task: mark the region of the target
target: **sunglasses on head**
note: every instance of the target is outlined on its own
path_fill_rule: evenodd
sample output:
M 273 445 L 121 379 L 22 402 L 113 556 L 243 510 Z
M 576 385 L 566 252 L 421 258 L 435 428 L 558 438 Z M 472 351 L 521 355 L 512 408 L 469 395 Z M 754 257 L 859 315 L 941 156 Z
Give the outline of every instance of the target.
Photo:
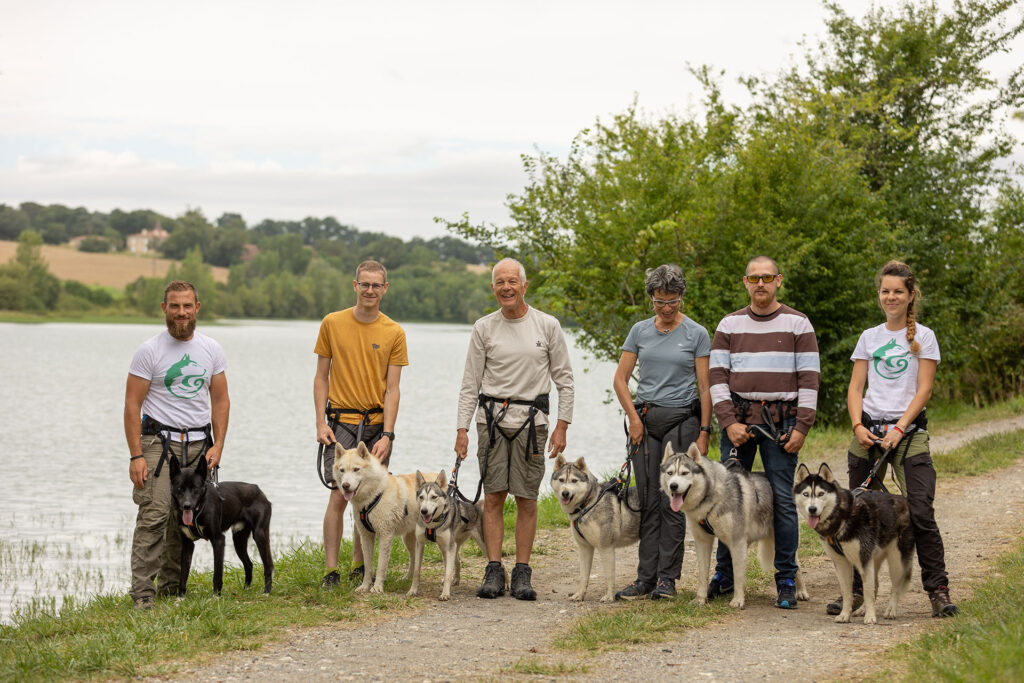
M 759 275 L 745 275 L 744 278 L 749 284 L 758 284 L 759 282 L 770 283 L 774 281 L 778 276 L 778 274 L 763 274 Z

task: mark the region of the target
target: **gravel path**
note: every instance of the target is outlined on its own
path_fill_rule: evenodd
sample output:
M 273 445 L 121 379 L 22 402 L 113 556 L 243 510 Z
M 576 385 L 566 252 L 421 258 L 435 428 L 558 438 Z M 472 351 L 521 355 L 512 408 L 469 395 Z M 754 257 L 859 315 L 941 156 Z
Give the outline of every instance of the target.
M 421 609 L 397 618 L 384 614 L 381 620 L 288 631 L 258 651 L 219 655 L 216 662 L 201 665 L 183 664 L 173 678 L 185 680 L 313 682 L 323 680 L 449 680 L 505 677 L 500 668 L 527 659 L 553 666 L 586 664 L 590 674 L 573 674 L 579 678 L 665 679 L 682 677 L 704 680 L 818 680 L 861 677 L 876 667 L 876 654 L 935 625 L 917 568 L 899 619 L 866 627 L 856 619 L 850 624 L 836 624 L 824 614 L 824 604 L 839 593 L 832 565 L 824 556 L 807 558 L 801 562 L 812 599 L 793 612 L 774 609 L 774 590 L 748 592 L 747 607 L 704 628 L 687 630 L 661 643 L 601 654 L 562 652 L 549 646 L 553 637 L 564 631 L 570 621 L 594 610 L 626 609 L 599 603 L 600 563 L 596 561 L 586 603 L 569 603 L 577 571 L 575 544 L 564 529 L 538 532 L 538 551 L 532 561 L 539 600 L 527 604 L 507 597 L 487 602 L 474 596 L 483 569 L 483 558 L 466 559 L 463 585 L 453 588 L 449 604 L 432 600 L 440 581 L 425 581 Z M 987 476 L 940 481 L 935 508 L 944 540 L 953 598 L 958 601 L 970 596 L 970 580 L 984 575 L 988 563 L 1017 538 L 1024 513 L 1024 460 Z M 979 425 L 932 441 L 934 451 L 950 450 L 986 434 L 1024 428 L 1024 415 Z M 618 586 L 634 578 L 636 547 L 618 551 L 616 569 Z M 693 590 L 695 582 L 692 542 L 688 537 L 681 588 Z M 845 456 L 830 465 L 844 474 Z M 880 595 L 888 599 L 887 577 L 883 577 Z

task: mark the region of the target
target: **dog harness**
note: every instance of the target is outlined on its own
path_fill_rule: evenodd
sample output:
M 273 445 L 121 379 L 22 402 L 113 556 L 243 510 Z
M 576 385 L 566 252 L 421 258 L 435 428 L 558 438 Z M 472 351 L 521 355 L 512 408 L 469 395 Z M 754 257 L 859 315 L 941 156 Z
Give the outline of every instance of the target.
M 535 417 L 538 412 L 548 415 L 550 407 L 549 394 L 540 394 L 532 400 L 528 400 L 507 398 L 503 399 L 490 396 L 480 393 L 478 397 L 478 406 L 484 409 L 489 442 L 483 458 L 483 467 L 481 471 L 477 491 L 473 503 L 479 500 L 487 469 L 487 458 L 495 444 L 499 432 L 511 445 L 523 430 L 527 429 L 527 447 L 526 458 L 528 462 L 531 455 L 541 455 L 537 442 Z M 520 427 L 510 436 L 498 425 L 504 418 L 510 405 L 522 405 L 529 406 L 528 417 Z M 500 408 L 495 416 L 495 407 L 499 403 Z M 511 459 L 511 447 L 508 454 Z
M 384 491 L 382 490 L 367 506 L 360 511 L 359 516 L 360 522 L 369 533 L 375 534 L 376 532 L 369 519 L 369 515 L 382 498 Z M 408 516 L 408 506 L 406 505 L 403 512 L 403 516 Z
M 451 511 L 449 508 L 440 519 L 440 521 L 435 520 L 436 524 L 433 528 L 425 527 L 425 538 L 429 541 L 436 543 L 437 542 L 436 537 L 438 531 L 444 528 L 449 519 Z M 460 511 L 459 517 L 463 523 L 469 523 L 469 519 L 461 514 Z M 458 501 L 453 501 L 453 502 L 458 510 Z M 454 521 L 454 515 L 450 518 Z
M 171 431 L 177 433 L 181 444 L 181 460 L 183 467 L 190 467 L 197 461 L 199 457 L 203 456 L 212 444 L 211 427 L 209 423 L 202 427 L 191 427 L 177 428 L 162 423 L 147 415 L 142 415 L 141 434 L 149 436 L 157 436 L 161 440 L 162 448 L 161 455 L 154 474 L 154 478 L 160 476 L 164 462 L 168 459 L 168 455 L 174 456 L 170 435 Z M 195 457 L 189 460 L 188 451 L 190 445 L 189 432 L 202 431 L 205 435 L 203 447 Z
M 376 414 L 384 412 L 381 406 L 362 411 L 350 408 L 332 408 L 329 401 L 324 412 L 333 435 L 340 422 L 340 415 L 345 414 L 355 414 L 362 415 L 354 433 L 346 427 L 343 428 L 355 437 L 356 444 L 363 440 L 364 431 L 369 422 L 370 416 Z M 328 483 L 323 472 L 323 458 L 326 446 L 322 443 L 318 445 L 317 468 L 318 476 L 325 487 L 332 490 L 337 490 L 337 483 Z

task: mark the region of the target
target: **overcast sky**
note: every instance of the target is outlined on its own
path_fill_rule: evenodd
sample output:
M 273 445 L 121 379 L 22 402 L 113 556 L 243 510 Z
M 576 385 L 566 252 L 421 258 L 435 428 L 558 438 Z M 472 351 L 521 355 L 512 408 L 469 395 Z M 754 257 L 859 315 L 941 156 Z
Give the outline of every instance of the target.
M 525 185 L 519 155 L 539 149 L 561 155 L 581 128 L 625 109 L 635 97 L 647 112 L 685 111 L 699 102 L 700 92 L 686 65 L 709 64 L 728 71 L 728 97 L 742 98 L 735 76 L 776 72 L 800 55 L 799 40 L 823 34 L 823 11 L 819 0 L 623 1 L 412 2 L 192 1 L 157 3 L 138 1 L 0 0 L 0 203 L 60 203 L 97 210 L 151 208 L 174 217 L 190 207 L 200 207 L 211 221 L 225 211 L 241 213 L 248 222 L 332 215 L 343 223 L 404 237 L 442 235 L 433 216 L 504 222 L 504 198 Z M 842 4 L 859 16 L 870 3 L 851 0 Z M 1006 72 L 1019 53 L 995 65 Z

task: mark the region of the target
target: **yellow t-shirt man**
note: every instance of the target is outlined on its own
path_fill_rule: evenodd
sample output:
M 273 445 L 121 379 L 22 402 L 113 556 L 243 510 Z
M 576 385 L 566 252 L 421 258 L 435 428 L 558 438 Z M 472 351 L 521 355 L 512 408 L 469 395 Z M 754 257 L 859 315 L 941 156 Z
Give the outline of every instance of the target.
M 407 366 L 408 360 L 405 333 L 401 326 L 382 313 L 371 323 L 360 322 L 354 315 L 352 307 L 326 315 L 322 322 L 314 351 L 319 356 L 331 358 L 331 366 L 328 398 L 332 408 L 345 408 L 365 411 L 383 406 L 388 365 Z M 352 413 L 342 413 L 338 421 L 348 424 L 358 424 L 362 419 L 360 415 Z M 383 413 L 375 413 L 369 416 L 369 425 L 383 422 Z

